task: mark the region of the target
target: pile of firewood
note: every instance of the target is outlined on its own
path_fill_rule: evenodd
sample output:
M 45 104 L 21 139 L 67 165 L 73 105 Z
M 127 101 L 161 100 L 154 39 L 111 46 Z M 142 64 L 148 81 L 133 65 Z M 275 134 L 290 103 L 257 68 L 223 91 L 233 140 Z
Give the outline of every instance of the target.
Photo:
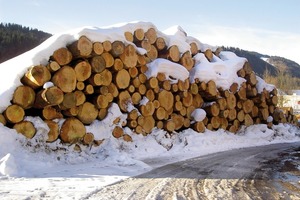
M 32 122 L 24 120 L 25 116 L 40 116 L 49 127 L 48 142 L 52 142 L 58 139 L 65 143 L 73 143 L 81 140 L 85 144 L 91 144 L 94 140 L 93 134 L 86 132 L 85 125 L 89 125 L 95 120 L 103 120 L 106 116 L 111 103 L 117 103 L 121 111 L 128 114 L 126 123 L 119 124 L 118 118 L 114 121 L 117 125 L 112 133 L 115 138 L 123 137 L 127 141 L 131 141 L 130 136 L 123 133 L 122 125 L 128 127 L 138 134 L 149 134 L 154 127 L 171 132 L 192 128 L 199 132 L 204 132 L 206 128 L 210 130 L 224 129 L 234 133 L 243 125 L 248 126 L 255 124 L 264 123 L 271 127 L 273 123 L 280 123 L 285 122 L 296 123 L 298 119 L 290 113 L 286 115 L 276 107 L 278 99 L 276 89 L 270 92 L 266 90 L 259 94 L 256 88 L 257 80 L 255 74 L 247 61 L 237 75 L 248 80 L 239 88 L 237 83 L 232 84 L 229 90 L 223 90 L 217 87 L 214 81 L 204 82 L 197 80 L 191 83 L 189 79 L 173 83 L 162 73 L 148 79 L 145 73 L 148 69 L 147 64 L 158 58 L 163 58 L 182 65 L 189 71 L 194 67 L 195 63 L 192 57 L 198 53 L 205 54 L 208 61 L 212 61 L 213 53 L 218 57 L 219 50 L 212 52 L 209 48 L 204 52 L 200 50 L 195 42 L 190 43 L 190 51 L 181 54 L 177 45 L 167 46 L 164 37 L 159 37 L 154 28 L 150 28 L 146 32 L 141 29 L 124 33 L 127 41 L 133 42 L 126 44 L 120 41 L 113 41 L 92 42 L 86 36 L 82 36 L 76 41 L 66 47 L 57 49 L 50 58 L 47 66 L 38 65 L 30 67 L 21 80 L 22 85 L 15 90 L 11 104 L 0 116 L 0 122 L 9 127 L 15 129 L 29 138 L 34 137 L 36 130 Z M 203 108 L 207 114 L 203 121 L 195 121 L 191 115 L 194 109 Z M 146 50 L 146 54 L 140 55 L 133 44 Z M 66 119 L 61 126 L 54 119 Z M 141 105 L 140 101 L 146 97 L 148 101 Z M 129 103 L 133 105 L 135 109 L 128 110 Z M 43 87 L 47 82 L 51 82 L 47 87 Z

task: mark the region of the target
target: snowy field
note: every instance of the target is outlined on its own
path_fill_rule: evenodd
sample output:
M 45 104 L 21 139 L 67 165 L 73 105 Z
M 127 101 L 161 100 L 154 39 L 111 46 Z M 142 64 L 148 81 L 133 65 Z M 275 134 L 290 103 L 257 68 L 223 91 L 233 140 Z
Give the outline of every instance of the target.
M 131 136 L 134 141 L 130 142 L 114 138 L 111 133 L 115 126 L 113 122 L 117 117 L 124 121 L 127 117 L 121 112 L 117 104 L 112 104 L 106 118 L 101 121 L 96 120 L 85 128 L 87 132 L 92 132 L 97 140 L 103 142 L 98 146 L 81 146 L 81 151 L 76 151 L 75 145 L 61 144 L 59 140 L 52 143 L 46 143 L 49 128 L 40 117 L 26 117 L 26 120 L 33 122 L 37 130 L 37 134 L 33 139 L 29 140 L 15 131 L 0 124 L 0 199 L 83 199 L 96 192 L 103 186 L 143 173 L 160 166 L 170 163 L 194 157 L 237 148 L 300 141 L 300 132 L 298 128 L 290 125 L 284 124 L 275 125 L 269 130 L 266 125 L 255 125 L 248 127 L 242 127 L 238 133 L 234 134 L 223 130 L 215 131 L 206 130 L 203 134 L 189 129 L 171 135 L 161 129 L 154 129 L 151 134 L 144 136 L 133 133 L 129 128 L 124 128 L 125 133 Z M 4 68 L 7 73 L 0 73 L 0 112 L 2 113 L 10 103 L 14 90 L 21 84 L 20 79 L 30 65 L 46 64 L 53 51 L 79 38 L 80 35 L 86 35 L 94 41 L 117 40 L 126 42 L 123 33 L 138 28 L 147 29 L 154 26 L 150 23 L 133 23 L 114 28 L 101 29 L 93 28 L 85 28 L 54 36 L 33 50 L 1 64 L 0 69 Z M 237 76 L 236 72 L 243 66 L 245 59 L 241 58 L 230 52 L 222 52 L 220 58 L 214 56 L 214 61 L 210 63 L 205 61 L 204 57 L 200 54 L 194 58 L 198 64 L 192 72 L 182 71 L 169 61 L 158 59 L 149 65 L 147 76 L 152 76 L 162 71 L 168 75 L 179 79 L 188 77 L 199 78 L 204 81 L 214 80 L 218 86 L 228 87 L 234 82 L 241 84 L 246 80 Z M 188 42 L 195 41 L 203 48 L 215 48 L 208 45 L 203 44 L 194 38 L 186 36 L 184 31 L 176 26 L 172 33 L 157 33 L 166 38 L 169 47 L 173 44 L 177 45 L 182 53 L 189 48 Z M 267 84 L 260 78 L 257 87 L 259 93 L 264 88 L 272 90 L 273 86 Z M 205 117 L 201 109 L 193 116 L 200 121 Z M 141 54 L 144 49 L 138 49 Z M 177 70 L 170 70 L 173 66 Z M 57 122 L 62 124 L 63 120 Z

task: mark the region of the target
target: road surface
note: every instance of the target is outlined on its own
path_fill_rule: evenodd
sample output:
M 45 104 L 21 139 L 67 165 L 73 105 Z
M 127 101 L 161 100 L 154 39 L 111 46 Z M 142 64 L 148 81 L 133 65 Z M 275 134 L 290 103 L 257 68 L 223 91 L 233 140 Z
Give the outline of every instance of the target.
M 119 200 L 123 199 L 142 200 L 157 200 L 210 199 L 235 199 L 239 200 L 248 199 L 300 199 L 300 142 L 289 144 L 277 144 L 265 146 L 246 148 L 228 151 L 195 158 L 163 166 L 141 175 L 127 179 L 112 185 L 107 186 L 94 193 L 89 195 L 86 199 L 100 199 Z M 149 161 L 150 164 L 156 162 L 153 160 Z

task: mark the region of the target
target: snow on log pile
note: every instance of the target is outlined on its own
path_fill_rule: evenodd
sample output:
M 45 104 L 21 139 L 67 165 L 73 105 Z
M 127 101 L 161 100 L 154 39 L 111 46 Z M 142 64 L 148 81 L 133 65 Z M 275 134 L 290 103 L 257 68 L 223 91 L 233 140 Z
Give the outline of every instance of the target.
M 122 138 L 127 141 L 132 141 L 131 137 L 123 132 L 123 127 L 128 127 L 138 134 L 148 135 L 154 127 L 173 133 L 190 128 L 198 132 L 203 132 L 207 129 L 211 130 L 224 129 L 234 133 L 243 125 L 248 126 L 255 124 L 264 123 L 271 127 L 273 123 L 296 123 L 297 119 L 290 113 L 286 116 L 277 106 L 277 90 L 272 86 L 267 84 L 260 78 L 256 76 L 246 59 L 238 57 L 233 52 L 228 52 L 203 44 L 196 39 L 187 35 L 180 27 L 176 27 L 171 34 L 160 32 L 152 23 L 138 22 L 116 27 L 112 27 L 104 29 L 88 28 L 59 36 L 54 36 L 37 48 L 37 53 L 27 59 L 32 59 L 31 66 L 21 66 L 22 74 L 14 80 L 16 86 L 12 89 L 10 100 L 1 104 L 6 106 L 1 110 L 0 122 L 10 128 L 15 129 L 28 138 L 34 138 L 36 131 L 34 124 L 26 119 L 26 116 L 37 116 L 43 119 L 50 129 L 47 142 L 52 142 L 59 139 L 64 143 L 82 143 L 88 145 L 95 143 L 93 133 L 87 132 L 85 126 L 89 125 L 95 121 L 105 119 L 111 106 L 116 103 L 120 110 L 127 115 L 127 120 L 116 118 L 113 122 L 115 126 L 112 135 L 117 138 Z M 27 65 L 21 62 L 17 65 Z

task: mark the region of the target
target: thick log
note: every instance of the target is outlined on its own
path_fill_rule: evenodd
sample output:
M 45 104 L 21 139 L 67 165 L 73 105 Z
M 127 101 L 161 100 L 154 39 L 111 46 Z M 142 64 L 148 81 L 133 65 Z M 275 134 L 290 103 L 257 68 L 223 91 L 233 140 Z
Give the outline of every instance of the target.
M 127 134 L 123 134 L 123 140 L 127 142 L 133 142 L 132 137 L 131 136 Z
M 141 94 L 138 92 L 134 92 L 131 97 L 131 98 L 133 105 L 138 105 L 140 102 L 142 98 Z
M 56 72 L 52 78 L 52 82 L 64 92 L 71 92 L 75 90 L 76 86 L 76 73 L 74 69 L 72 67 L 68 66 L 65 66 Z
M 180 52 L 178 46 L 174 45 L 172 46 L 168 49 L 168 53 L 167 58 L 172 61 L 175 62 L 179 62 L 180 58 Z
M 186 96 L 182 98 L 182 102 L 183 106 L 188 107 L 192 106 L 193 104 L 193 96 L 190 92 L 186 92 Z
M 221 129 L 227 130 L 228 126 L 228 120 L 225 118 L 221 117 L 220 120 L 221 125 L 220 126 Z
M 101 42 L 94 42 L 93 45 L 93 51 L 95 55 L 101 55 L 102 54 L 104 50 L 103 46 Z
M 135 67 L 137 64 L 138 56 L 136 52 L 135 47 L 132 45 L 130 44 L 126 46 L 124 51 L 123 54 L 120 55 L 120 58 L 124 64 L 124 67 L 128 68 Z
M 52 142 L 56 141 L 58 139 L 59 135 L 59 127 L 58 123 L 55 122 L 51 120 L 45 120 L 44 122 L 46 123 L 49 128 L 48 137 L 46 141 L 47 142 L 51 143 Z
M 107 40 L 108 41 L 104 41 L 102 44 L 105 52 L 107 52 L 111 51 L 112 47 L 112 43 L 111 42 Z
M 166 49 L 167 48 L 166 43 L 164 39 L 165 38 L 159 37 L 157 37 L 155 44 L 154 44 L 156 48 L 158 51 L 162 51 Z
M 17 87 L 15 91 L 14 92 L 12 101 L 14 105 L 15 104 L 16 104 L 20 106 L 24 109 L 28 109 L 32 107 L 34 104 L 35 100 L 35 96 L 36 96 L 34 91 L 31 87 L 27 86 L 26 86 L 20 85 L 22 86 Z
M 42 113 L 42 117 L 46 120 L 60 119 L 64 117 L 63 116 L 59 110 L 54 107 L 50 106 L 47 106 L 43 108 Z
M 122 70 L 124 66 L 124 65 L 121 59 L 120 58 L 116 58 L 114 61 L 113 68 L 113 70 L 118 71 Z
M 204 133 L 205 131 L 205 126 L 203 122 L 201 121 L 194 123 L 193 126 L 193 130 L 197 131 L 195 132 Z
M 71 52 L 66 48 L 62 47 L 64 48 L 60 48 L 54 51 L 53 55 L 50 57 L 55 61 L 61 66 L 63 66 L 68 64 L 72 61 L 73 57 Z
M 174 97 L 172 93 L 170 91 L 162 90 L 163 91 L 159 92 L 158 97 L 158 101 L 159 101 L 161 106 L 167 111 L 171 110 L 173 108 L 174 102 Z
M 51 79 L 51 74 L 49 70 L 45 66 L 41 65 L 37 65 L 29 68 L 29 69 L 22 78 L 21 81 L 23 84 L 31 87 L 34 89 L 36 89 L 43 86 L 43 85 Z
M 127 112 L 127 107 L 131 97 L 128 91 L 126 90 L 121 92 L 120 91 L 118 98 L 118 104 L 121 110 L 121 111 L 126 112 Z
M 245 114 L 247 114 L 251 112 L 252 112 L 254 104 L 252 100 L 249 99 L 245 101 L 242 103 L 243 110 Z
M 136 68 L 138 67 L 131 67 L 133 68 L 129 68 L 128 71 L 131 78 L 134 78 L 138 76 L 139 72 L 140 71 Z
M 113 66 L 114 65 L 114 61 L 115 61 L 113 56 L 108 52 L 105 52 L 101 55 L 105 61 L 106 68 L 109 68 Z
M 90 62 L 91 69 L 93 73 L 101 73 L 106 67 L 106 62 L 102 55 L 96 55 L 98 56 L 93 56 L 93 57 L 89 59 L 89 64 Z
M 123 42 L 121 41 L 114 41 L 112 44 L 112 49 L 111 47 L 110 53 L 111 53 L 113 57 L 118 57 L 124 52 L 125 46 Z
M 140 111 L 143 116 L 152 116 L 154 114 L 155 108 L 153 102 L 149 101 L 144 105 L 141 105 L 140 107 Z
M 185 67 L 188 71 L 190 71 L 194 65 L 194 61 L 191 55 L 190 51 L 188 51 L 184 53 L 181 57 L 179 63 Z
M 213 129 L 218 129 L 221 125 L 221 121 L 220 117 L 216 116 L 215 116 L 213 117 L 212 117 L 210 121 Z
M 185 118 L 182 116 L 178 114 L 174 114 L 174 112 L 171 116 L 171 120 L 173 121 L 175 125 L 175 129 L 176 131 L 181 129 L 183 127 Z
M 74 68 L 76 76 L 77 81 L 84 81 L 88 79 L 91 75 L 92 71 L 91 66 L 89 63 L 90 62 L 84 61 L 80 61 L 82 62 L 77 63 Z
M 36 95 L 35 101 L 34 103 L 34 107 L 40 109 L 50 105 L 51 106 L 58 105 L 62 103 L 64 99 L 64 94 L 62 90 L 55 86 L 39 91 Z
M 207 59 L 207 60 L 211 62 L 213 58 L 213 54 L 211 49 L 207 49 L 204 53 L 204 54 Z
M 191 42 L 193 43 L 190 43 L 190 49 L 192 56 L 196 55 L 199 51 L 197 44 L 195 42 Z
M 234 109 L 236 106 L 236 98 L 234 94 L 233 93 L 229 93 L 227 99 L 226 97 L 227 107 L 229 109 Z
M 95 105 L 89 102 L 85 102 L 85 103 L 80 106 L 79 105 L 78 111 L 77 118 L 82 122 L 85 124 L 91 124 L 98 116 L 98 112 L 99 112 Z
M 252 118 L 249 114 L 245 114 L 245 117 L 244 122 L 245 126 L 248 126 L 246 127 L 253 125 L 254 123 Z
M 25 111 L 24 110 L 21 106 L 13 104 L 13 105 L 8 106 L 4 112 L 4 116 L 7 121 L 7 122 L 15 124 L 16 123 L 20 122 L 24 119 L 25 115 Z
M 130 32 L 124 32 L 125 39 L 130 42 L 133 42 L 134 38 L 133 40 L 133 34 Z
M 107 117 L 108 112 L 108 108 L 103 108 L 99 109 L 99 110 L 98 114 L 97 119 L 101 120 L 105 119 L 106 115 Z
M 98 95 L 94 100 L 94 103 L 98 109 L 107 108 L 109 105 L 109 100 L 106 95 L 100 95 L 102 94 Z
M 113 129 L 112 134 L 115 138 L 119 138 L 123 136 L 124 135 L 124 131 L 121 127 L 117 126 Z
M 243 110 L 239 110 L 241 111 L 238 111 L 237 115 L 237 119 L 241 122 L 243 122 L 245 119 L 245 112 Z
M 135 30 L 133 35 L 134 41 L 135 42 L 142 41 L 144 39 L 145 35 L 145 33 L 143 29 L 140 28 Z
M 34 126 L 32 122 L 28 121 L 22 121 L 18 123 L 17 123 L 13 126 L 13 130 L 14 129 L 19 133 L 20 133 L 26 137 L 26 138 L 31 139 L 35 136 L 36 132 L 36 128 Z
M 63 123 L 60 130 L 60 136 L 61 140 L 65 143 L 75 143 L 81 139 L 83 138 L 86 133 L 86 130 L 84 124 L 79 120 L 77 118 L 71 117 L 72 118 L 67 118 Z
M 245 62 L 243 66 L 244 72 L 245 70 L 245 75 L 247 75 L 253 73 L 253 70 L 249 62 Z
M 155 110 L 154 117 L 156 120 L 161 120 L 165 119 L 167 115 L 166 111 L 163 107 L 159 107 Z
M 93 43 L 85 36 L 81 36 L 78 40 L 74 42 L 70 45 L 69 44 L 68 48 L 72 54 L 74 58 L 85 58 L 90 57 L 93 49 Z
M 171 132 L 175 131 L 175 122 L 174 124 L 173 120 L 169 120 L 164 122 L 164 127 L 163 125 L 164 129 L 165 130 L 169 132 Z
M 251 86 L 255 86 L 257 83 L 257 81 L 255 73 L 252 71 L 251 73 L 246 75 L 245 77 L 247 81 L 247 83 L 251 85 Z
M 82 141 L 85 145 L 89 145 L 93 143 L 94 141 L 94 134 L 90 132 L 86 133 L 83 137 L 83 141 Z
M 76 97 L 74 93 L 72 92 L 68 93 L 65 93 L 63 99 L 62 103 L 60 105 L 59 103 L 59 108 L 62 110 L 66 110 L 71 108 L 76 107 Z
M 143 117 L 139 116 L 138 119 L 142 118 L 141 119 L 143 120 L 138 120 L 139 125 L 141 125 L 143 129 L 146 134 L 149 134 L 155 126 L 155 121 L 153 117 L 154 116 L 149 116 Z
M 145 38 L 150 44 L 154 44 L 156 42 L 157 38 L 157 33 L 155 29 L 153 28 L 149 28 L 145 33 Z
M 219 100 L 218 98 L 216 102 L 219 106 L 220 111 L 222 111 L 226 109 L 227 109 L 227 99 L 225 98 L 219 98 Z M 228 106 L 231 107 L 232 107 L 232 105 Z M 229 108 L 231 109 L 235 108 L 233 107 L 234 108 Z
M 115 77 L 115 78 L 114 82 L 119 89 L 125 89 L 129 86 L 130 82 L 130 76 L 129 72 L 125 69 L 121 69 L 123 70 L 118 71 Z
M 236 109 L 233 109 L 229 110 L 228 118 L 227 116 L 228 121 L 232 121 L 236 119 L 237 113 Z
M 213 103 L 213 104 L 207 106 L 203 108 L 206 112 L 208 116 L 212 117 L 214 116 L 218 116 L 220 112 L 219 105 L 217 103 Z

